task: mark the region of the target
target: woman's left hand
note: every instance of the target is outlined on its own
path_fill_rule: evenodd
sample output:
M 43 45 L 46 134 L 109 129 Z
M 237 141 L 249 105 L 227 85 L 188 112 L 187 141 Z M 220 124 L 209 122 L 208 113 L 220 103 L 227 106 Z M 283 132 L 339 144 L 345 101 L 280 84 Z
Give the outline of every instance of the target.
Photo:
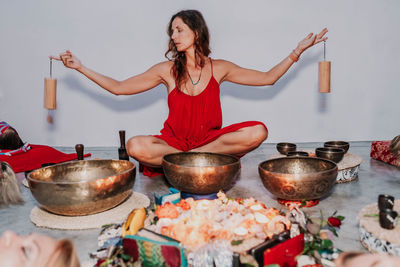
M 327 27 L 326 29 L 325 27 L 319 34 L 315 34 L 311 33 L 306 36 L 302 41 L 300 41 L 296 49 L 296 51 L 299 55 L 300 54 L 310 47 L 316 44 L 326 40 L 329 38 L 324 36 L 328 31 Z

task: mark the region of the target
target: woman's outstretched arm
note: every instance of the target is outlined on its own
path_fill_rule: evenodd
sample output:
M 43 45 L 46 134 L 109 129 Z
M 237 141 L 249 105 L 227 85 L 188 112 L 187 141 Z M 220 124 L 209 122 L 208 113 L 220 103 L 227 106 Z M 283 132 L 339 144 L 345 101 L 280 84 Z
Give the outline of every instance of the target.
M 68 50 L 66 52 L 59 55 L 59 57 L 52 56 L 49 58 L 62 61 L 65 66 L 78 71 L 97 84 L 108 91 L 116 95 L 128 95 L 137 94 L 153 88 L 162 83 L 166 84 L 164 76 L 171 70 L 168 62 L 163 62 L 155 65 L 145 72 L 122 81 L 119 81 L 96 72 L 84 66 L 77 57 Z
M 328 38 L 323 36 L 329 31 L 325 28 L 319 34 L 315 34 L 311 33 L 307 35 L 289 55 L 278 64 L 268 71 L 264 72 L 260 71 L 243 68 L 238 66 L 233 63 L 226 61 L 221 62 L 221 65 L 223 65 L 223 73 L 222 77 L 221 82 L 225 81 L 229 81 L 235 83 L 246 85 L 255 86 L 259 86 L 272 85 L 282 77 L 303 52 L 310 47 L 327 39 Z

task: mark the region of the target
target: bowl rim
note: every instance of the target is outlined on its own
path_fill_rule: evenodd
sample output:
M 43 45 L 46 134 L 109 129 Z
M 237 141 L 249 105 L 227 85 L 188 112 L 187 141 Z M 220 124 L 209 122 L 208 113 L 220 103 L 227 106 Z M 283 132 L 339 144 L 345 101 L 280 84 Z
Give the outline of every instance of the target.
M 124 174 L 136 169 L 136 164 L 130 161 L 128 161 L 132 166 L 132 167 L 120 173 L 112 175 L 105 176 L 100 178 L 94 178 L 89 180 L 77 181 L 66 181 L 58 182 L 50 181 L 46 181 L 35 179 L 31 177 L 31 174 L 39 170 L 49 168 L 54 168 L 55 166 L 72 165 L 80 162 L 105 161 L 117 162 L 120 161 L 124 161 L 126 160 L 108 159 L 94 159 L 90 160 L 72 161 L 60 163 L 36 169 L 30 172 L 26 177 L 27 180 L 30 181 L 38 183 L 47 184 L 78 184 L 85 183 L 97 180 L 99 180 L 111 177 L 115 175 L 119 175 Z
M 162 161 L 162 167 L 164 167 L 164 164 L 176 165 L 182 168 L 192 168 L 197 167 L 195 168 L 202 167 L 215 167 L 232 166 L 238 164 L 240 164 L 240 158 L 234 155 L 222 153 L 206 152 L 196 152 L 182 151 L 184 152 L 179 152 L 167 154 L 163 156 Z M 210 165 L 204 166 L 185 166 L 176 164 L 166 160 L 165 158 L 168 156 L 178 155 L 179 154 L 210 154 L 215 155 L 226 156 L 234 159 L 236 161 L 235 162 L 227 164 L 214 166 Z
M 297 154 L 295 153 L 302 154 L 306 153 L 308 156 L 303 156 L 306 157 L 310 157 L 309 154 L 309 152 L 303 151 L 291 151 L 287 152 L 286 156 L 289 157 L 289 154 L 290 153 Z M 300 157 L 302 155 L 296 155 L 296 157 Z M 290 156 L 294 156 L 292 155 L 290 155 Z
M 324 142 L 324 147 L 325 145 L 336 146 L 345 146 L 350 145 L 350 143 L 346 141 L 342 141 L 338 140 L 339 141 L 335 141 L 331 140 L 333 141 L 328 141 Z
M 297 148 L 297 145 L 295 143 L 285 142 L 280 142 L 276 144 L 276 147 L 288 147 L 292 148 L 293 147 Z
M 317 157 L 310 157 L 301 156 L 297 157 L 283 157 L 266 160 L 260 163 L 259 162 L 258 169 L 260 170 L 272 173 L 276 173 L 290 175 L 295 175 L 293 174 L 286 173 L 280 172 L 275 172 L 266 170 L 260 166 L 265 163 L 271 161 L 276 161 L 284 159 L 289 160 L 307 159 L 312 160 L 319 160 L 326 161 L 326 162 L 334 164 L 334 167 L 326 170 L 325 171 L 315 172 L 309 173 L 312 174 L 316 174 L 314 173 L 323 174 L 331 172 L 336 169 L 338 172 L 338 168 L 337 163 L 331 160 L 323 158 Z
M 334 147 L 317 147 L 315 150 L 316 154 L 318 152 L 316 151 L 321 152 L 330 153 L 334 154 L 338 154 L 345 153 L 345 149 L 344 148 Z

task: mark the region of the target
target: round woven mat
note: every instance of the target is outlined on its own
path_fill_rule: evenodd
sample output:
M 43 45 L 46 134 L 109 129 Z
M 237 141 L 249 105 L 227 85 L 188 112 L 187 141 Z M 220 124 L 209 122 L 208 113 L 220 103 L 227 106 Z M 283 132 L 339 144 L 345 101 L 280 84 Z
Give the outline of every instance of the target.
M 115 223 L 122 223 L 133 209 L 144 207 L 148 207 L 150 204 L 150 199 L 143 194 L 134 191 L 131 196 L 125 201 L 119 205 L 109 210 L 100 213 L 84 216 L 63 216 L 50 213 L 36 206 L 32 210 L 30 214 L 30 219 L 36 226 L 41 227 L 55 229 L 61 229 L 76 230 L 97 228 L 101 228 L 103 225 Z
M 340 171 L 346 169 L 352 168 L 357 166 L 361 164 L 363 160 L 362 159 L 360 156 L 354 154 L 348 153 L 346 153 L 343 158 L 338 164 L 337 162 L 338 170 Z M 270 159 L 285 157 L 287 156 L 280 154 L 275 154 L 270 157 Z M 309 153 L 311 157 L 312 156 L 315 156 L 315 151 L 309 150 L 304 150 L 304 151 Z
M 358 217 L 359 222 L 360 226 L 377 238 L 377 239 L 384 240 L 393 244 L 400 245 L 400 227 L 398 224 L 393 230 L 388 230 L 380 227 L 379 221 L 379 217 L 366 217 L 363 215 L 370 214 L 378 214 L 379 212 L 378 208 L 377 203 L 373 203 L 366 206 L 359 212 Z M 394 206 L 394 210 L 400 213 L 400 199 L 396 199 Z

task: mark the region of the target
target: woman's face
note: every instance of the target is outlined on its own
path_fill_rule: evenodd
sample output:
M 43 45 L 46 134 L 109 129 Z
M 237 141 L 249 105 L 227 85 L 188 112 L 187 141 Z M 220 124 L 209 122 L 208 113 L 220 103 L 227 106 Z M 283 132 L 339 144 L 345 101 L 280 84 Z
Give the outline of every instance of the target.
M 17 267 L 21 266 L 32 267 L 42 267 L 46 265 L 55 250 L 57 243 L 55 239 L 43 235 L 33 234 L 26 236 L 20 236 L 11 231 L 5 231 L 0 238 L 0 265 L 3 267 Z
M 176 47 L 179 52 L 185 51 L 192 47 L 193 47 L 194 42 L 195 34 L 183 21 L 180 17 L 177 17 L 173 20 L 172 25 L 172 33 L 171 38 L 175 44 Z

